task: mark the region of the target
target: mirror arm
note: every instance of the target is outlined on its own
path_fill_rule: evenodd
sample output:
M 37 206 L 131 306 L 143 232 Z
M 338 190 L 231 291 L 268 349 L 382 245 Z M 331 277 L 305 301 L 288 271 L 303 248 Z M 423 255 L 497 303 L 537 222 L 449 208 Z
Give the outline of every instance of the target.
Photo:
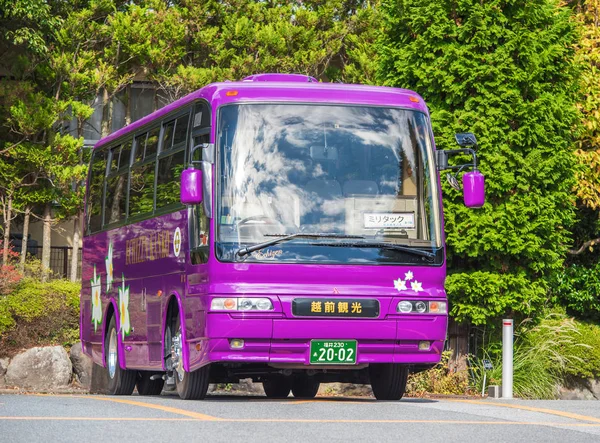
M 449 170 L 453 170 L 460 169 L 466 167 L 472 167 L 476 172 L 477 168 L 477 157 L 474 149 L 470 148 L 460 148 L 462 149 L 442 150 L 436 150 L 436 163 L 438 172 L 439 171 L 451 169 Z M 448 160 L 451 155 L 456 155 L 458 154 L 470 154 L 474 162 L 456 166 L 448 166 Z

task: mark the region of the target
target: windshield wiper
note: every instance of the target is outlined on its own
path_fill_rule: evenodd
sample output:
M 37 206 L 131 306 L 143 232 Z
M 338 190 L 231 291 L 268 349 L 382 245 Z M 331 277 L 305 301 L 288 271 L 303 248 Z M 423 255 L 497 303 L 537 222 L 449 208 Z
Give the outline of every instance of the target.
M 240 257 L 265 248 L 279 243 L 288 241 L 297 238 L 321 238 L 344 239 L 364 239 L 364 236 L 336 234 L 314 233 L 295 233 L 290 235 L 278 234 L 267 234 L 266 237 L 278 237 L 271 240 L 253 245 L 248 247 L 239 249 L 236 253 Z
M 352 243 L 347 242 L 343 243 L 319 243 L 318 246 L 345 247 L 372 248 L 380 248 L 401 251 L 428 258 L 428 259 L 432 259 L 436 257 L 436 254 L 434 253 L 406 246 L 388 243 L 372 242 L 356 242 Z

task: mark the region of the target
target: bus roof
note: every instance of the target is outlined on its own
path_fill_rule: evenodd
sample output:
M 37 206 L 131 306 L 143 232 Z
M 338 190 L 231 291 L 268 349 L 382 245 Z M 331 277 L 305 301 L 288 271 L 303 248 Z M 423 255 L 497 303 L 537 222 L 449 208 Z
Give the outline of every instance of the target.
M 326 104 L 348 104 L 374 106 L 384 106 L 408 108 L 428 113 L 427 108 L 422 98 L 415 92 L 405 89 L 377 86 L 335 83 L 319 83 L 311 77 L 295 74 L 258 74 L 247 78 L 241 81 L 231 82 L 212 83 L 179 99 L 119 130 L 98 141 L 94 147 L 98 148 L 105 145 L 118 138 L 133 133 L 139 128 L 199 99 L 208 100 L 213 110 L 226 103 L 261 102 L 284 102 Z

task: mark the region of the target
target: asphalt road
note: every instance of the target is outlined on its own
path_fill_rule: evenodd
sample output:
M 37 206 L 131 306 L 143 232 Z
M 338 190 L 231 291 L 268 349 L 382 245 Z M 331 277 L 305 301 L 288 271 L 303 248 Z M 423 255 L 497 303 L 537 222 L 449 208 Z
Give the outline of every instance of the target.
M 217 441 L 282 442 L 288 441 L 325 442 L 345 441 L 444 442 L 600 442 L 600 401 L 453 400 L 405 399 L 398 402 L 377 402 L 371 399 L 333 398 L 270 400 L 263 397 L 213 396 L 203 401 L 184 401 L 175 396 L 145 397 L 136 396 L 114 397 L 91 395 L 0 395 L 0 441 L 21 442 L 127 442 L 132 441 L 170 443 Z

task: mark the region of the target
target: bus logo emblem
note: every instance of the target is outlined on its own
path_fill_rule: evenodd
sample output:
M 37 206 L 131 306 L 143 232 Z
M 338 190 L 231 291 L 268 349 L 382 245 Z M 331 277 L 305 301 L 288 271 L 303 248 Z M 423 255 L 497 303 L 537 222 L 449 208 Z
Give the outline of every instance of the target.
M 177 227 L 175 231 L 174 237 L 173 240 L 174 253 L 176 257 L 178 257 L 181 251 L 182 238 L 181 237 L 181 231 L 179 227 Z
M 334 287 L 333 292 L 335 294 L 340 294 L 339 290 L 338 289 Z

